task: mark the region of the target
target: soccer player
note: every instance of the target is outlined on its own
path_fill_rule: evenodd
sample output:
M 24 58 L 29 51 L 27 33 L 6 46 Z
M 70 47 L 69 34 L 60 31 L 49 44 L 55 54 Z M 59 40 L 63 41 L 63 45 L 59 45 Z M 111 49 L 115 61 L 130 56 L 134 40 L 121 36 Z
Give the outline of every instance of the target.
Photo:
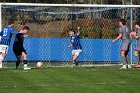
M 75 34 L 73 30 L 69 31 L 70 39 L 71 44 L 67 47 L 69 48 L 73 47 L 72 54 L 72 60 L 73 66 L 76 65 L 77 67 L 78 63 L 79 62 L 76 62 L 77 59 L 79 55 L 82 51 L 82 46 L 81 46 L 79 37 L 80 33 L 79 31 L 80 27 L 78 27 L 78 33 Z
M 121 47 L 121 51 L 120 52 L 123 65 L 124 66 L 119 69 L 124 69 L 131 68 L 129 60 L 128 51 L 129 53 L 129 47 L 131 43 L 130 35 L 130 31 L 126 25 L 126 20 L 122 19 L 120 19 L 119 22 L 119 27 L 120 25 L 119 29 L 119 33 L 118 37 L 113 40 L 112 41 L 112 42 L 116 42 L 117 40 L 122 39 Z
M 14 20 L 10 20 L 7 22 L 8 26 L 7 26 L 3 29 L 2 30 L 0 33 L 1 38 L 0 43 L 0 68 L 2 68 L 2 62 L 6 56 L 6 55 L 8 51 L 8 47 L 9 47 L 12 36 L 12 34 L 18 34 L 19 32 L 13 30 L 12 26 L 14 25 Z
M 134 67 L 139 68 L 140 68 L 140 22 L 136 22 L 135 25 L 136 31 L 131 34 L 136 38 L 137 42 L 136 47 L 134 51 L 134 54 L 138 64 Z
M 30 29 L 28 26 L 24 26 L 23 29 L 21 29 L 19 34 L 16 35 L 15 40 L 13 46 L 13 51 L 17 59 L 16 64 L 16 68 L 17 70 L 21 61 L 21 56 L 23 56 L 24 62 L 23 60 L 24 66 L 24 70 L 32 69 L 27 66 L 28 61 L 26 60 L 28 60 L 26 50 L 25 50 L 23 45 L 24 39 L 26 37 L 24 37 L 28 32 Z

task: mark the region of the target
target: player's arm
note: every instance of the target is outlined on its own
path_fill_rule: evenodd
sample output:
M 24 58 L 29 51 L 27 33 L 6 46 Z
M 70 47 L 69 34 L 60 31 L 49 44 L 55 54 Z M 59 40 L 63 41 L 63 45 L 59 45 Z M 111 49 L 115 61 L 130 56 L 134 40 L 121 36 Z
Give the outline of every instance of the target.
M 72 47 L 72 44 L 71 44 L 67 47 L 70 48 Z
M 132 38 L 134 33 L 133 30 L 130 34 L 130 38 Z
M 19 34 L 19 32 L 12 29 L 11 28 L 11 33 L 14 34 Z
M 136 31 L 135 32 L 131 32 L 132 36 L 135 36 L 133 37 L 137 39 L 140 38 L 140 34 L 139 36 Z
M 113 43 L 122 38 L 123 32 L 123 30 L 120 26 L 119 30 L 119 34 L 116 38 L 112 40 Z
M 77 36 L 81 35 L 80 34 L 80 30 L 79 32 L 80 27 L 76 28 L 78 29 Z
M 113 43 L 122 38 L 122 33 L 118 33 L 120 34 L 117 36 L 118 37 L 111 41 L 113 42 Z

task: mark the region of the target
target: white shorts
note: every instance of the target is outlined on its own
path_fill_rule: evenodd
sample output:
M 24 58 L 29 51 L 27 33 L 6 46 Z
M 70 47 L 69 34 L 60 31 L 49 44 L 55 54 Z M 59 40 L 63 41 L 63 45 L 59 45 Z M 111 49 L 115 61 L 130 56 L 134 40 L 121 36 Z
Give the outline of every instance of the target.
M 0 45 L 0 52 L 6 54 L 7 54 L 8 50 L 8 46 L 6 45 Z
M 76 50 L 72 50 L 72 55 L 80 56 L 78 55 L 83 51 L 80 49 Z

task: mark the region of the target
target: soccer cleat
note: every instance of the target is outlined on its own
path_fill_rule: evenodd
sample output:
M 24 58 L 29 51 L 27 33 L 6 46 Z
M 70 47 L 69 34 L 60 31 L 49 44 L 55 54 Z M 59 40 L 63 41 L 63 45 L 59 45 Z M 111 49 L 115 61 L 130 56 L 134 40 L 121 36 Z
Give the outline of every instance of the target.
M 124 66 L 118 69 L 127 69 L 127 66 L 126 65 L 122 65 Z
M 134 67 L 136 68 L 140 68 L 140 64 L 139 64 Z
M 32 69 L 28 67 L 24 67 L 24 70 L 29 70 Z

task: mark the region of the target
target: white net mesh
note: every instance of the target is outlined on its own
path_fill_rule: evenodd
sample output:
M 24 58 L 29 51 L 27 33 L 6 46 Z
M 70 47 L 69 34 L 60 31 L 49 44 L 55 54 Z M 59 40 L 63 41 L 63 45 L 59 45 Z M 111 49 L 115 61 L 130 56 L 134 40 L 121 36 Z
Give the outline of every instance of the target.
M 29 26 L 31 30 L 29 33 L 29 37 L 26 41 L 25 46 L 27 50 L 29 58 L 29 61 L 34 61 L 55 62 L 70 62 L 71 60 L 71 49 L 68 49 L 67 47 L 69 43 L 68 34 L 69 30 L 72 29 L 77 32 L 77 27 L 80 27 L 81 38 L 81 42 L 83 49 L 83 51 L 79 57 L 78 61 L 83 62 L 114 62 L 118 62 L 120 61 L 119 52 L 119 46 L 120 42 L 117 43 L 113 45 L 111 41 L 111 39 L 117 36 L 118 34 L 118 27 L 117 23 L 119 19 L 123 18 L 128 20 L 128 25 L 131 29 L 131 21 L 136 22 L 139 18 L 140 17 L 137 11 L 139 11 L 140 9 L 138 8 L 133 8 L 133 20 L 130 12 L 132 8 L 126 7 L 89 7 L 81 6 L 79 7 L 75 5 L 71 6 L 52 6 L 54 5 L 46 6 L 40 6 L 34 5 L 30 6 L 26 5 L 27 6 L 21 5 L 2 5 L 2 18 L 3 28 L 6 24 L 4 23 L 9 19 L 15 19 L 15 24 L 14 29 L 19 30 L 25 25 Z M 13 57 L 14 55 L 11 51 L 9 54 L 10 57 L 5 60 L 14 60 L 14 58 L 12 59 L 8 59 L 12 56 Z

